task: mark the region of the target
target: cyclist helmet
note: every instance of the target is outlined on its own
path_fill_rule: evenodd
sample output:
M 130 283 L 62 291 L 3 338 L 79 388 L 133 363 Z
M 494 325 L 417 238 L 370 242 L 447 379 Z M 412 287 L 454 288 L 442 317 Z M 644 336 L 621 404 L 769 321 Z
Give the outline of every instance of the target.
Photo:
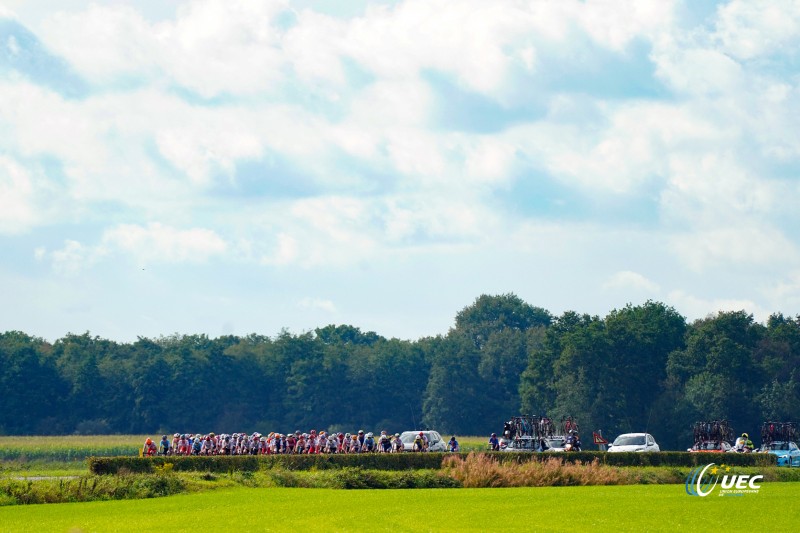
M 367 433 L 366 436 L 367 438 L 371 438 L 373 437 L 373 433 L 371 432 Z
M 162 435 L 162 440 L 166 440 L 167 439 L 167 435 Z
M 419 432 L 419 436 L 422 437 L 423 435 L 424 437 L 423 432 Z
M 148 445 L 152 444 L 152 440 L 149 438 L 146 439 L 146 444 Z
M 743 433 L 742 436 L 743 437 L 746 439 L 750 437 L 749 436 L 747 433 Z
M 496 437 L 496 433 L 492 433 L 491 435 L 492 437 Z
M 358 433 L 359 434 L 364 434 L 364 431 L 363 430 L 359 430 Z

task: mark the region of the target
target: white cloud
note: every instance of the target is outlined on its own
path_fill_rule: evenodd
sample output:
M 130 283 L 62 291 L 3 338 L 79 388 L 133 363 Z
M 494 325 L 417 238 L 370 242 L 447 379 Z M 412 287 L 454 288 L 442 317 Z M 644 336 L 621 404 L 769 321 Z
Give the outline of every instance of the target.
M 676 290 L 669 293 L 668 298 L 669 303 L 675 307 L 679 312 L 690 320 L 699 319 L 721 312 L 732 311 L 739 311 L 743 310 L 753 315 L 756 320 L 762 322 L 766 320 L 770 313 L 755 302 L 749 299 L 723 298 L 709 299 L 705 299 L 698 297 L 683 290 Z
M 331 300 L 325 299 L 307 297 L 300 300 L 297 304 L 298 307 L 302 309 L 315 310 L 323 311 L 330 314 L 334 314 L 337 313 L 337 309 L 335 305 Z
M 578 126 L 555 118 L 509 129 L 505 135 L 509 142 L 514 142 L 523 153 L 568 185 L 592 193 L 627 194 L 653 182 L 661 183 L 668 173 L 670 158 L 687 150 L 694 150 L 713 143 L 730 142 L 731 133 L 713 122 L 715 117 L 704 116 L 689 106 L 634 101 L 612 105 L 596 102 L 593 111 L 596 116 L 593 124 Z M 563 101 L 557 101 L 556 107 L 564 106 Z
M 682 46 L 658 47 L 654 53 L 654 57 L 657 67 L 656 75 L 669 85 L 674 91 L 700 96 L 708 95 L 717 97 L 721 94 L 735 94 L 744 88 L 747 75 L 739 64 L 721 51 L 704 48 L 686 48 Z
M 775 312 L 783 312 L 791 316 L 800 316 L 799 308 L 800 310 L 800 269 L 789 273 L 782 279 L 776 281 L 769 285 L 764 291 L 769 298 L 771 309 Z
M 135 257 L 140 263 L 155 262 L 203 262 L 212 257 L 224 254 L 228 249 L 228 244 L 212 230 L 197 228 L 182 230 L 156 223 L 150 223 L 146 227 L 134 224 L 123 224 L 105 231 L 102 240 L 102 246 L 108 249 L 122 251 Z
M 11 234 L 23 232 L 40 222 L 39 210 L 36 204 L 36 192 L 34 183 L 27 169 L 9 157 L 0 155 L 0 234 L 4 233 Z
M 110 7 L 93 5 L 83 12 L 56 12 L 43 23 L 42 36 L 50 48 L 68 59 L 79 72 L 95 82 L 105 83 L 134 76 L 158 77 L 165 76 L 203 96 L 210 97 L 223 93 L 254 94 L 271 88 L 281 77 L 282 60 L 280 52 L 275 47 L 277 40 L 276 29 L 270 24 L 272 17 L 283 9 L 283 1 L 259 2 L 208 0 L 183 4 L 173 21 L 148 22 L 132 7 L 121 5 Z
M 619 271 L 609 278 L 602 286 L 604 290 L 632 290 L 650 293 L 655 293 L 659 292 L 660 288 L 658 284 L 648 279 L 644 276 L 638 273 L 630 271 Z
M 158 38 L 155 31 L 136 9 L 127 5 L 105 6 L 94 4 L 84 11 L 56 11 L 43 21 L 39 36 L 49 48 L 64 58 L 84 76 L 95 82 L 106 83 L 121 77 L 140 75 L 144 73 L 155 73 L 157 59 L 163 56 L 163 50 L 159 48 Z
M 64 275 L 74 275 L 114 256 L 124 255 L 133 259 L 138 265 L 178 263 L 201 263 L 230 251 L 231 246 L 214 231 L 202 228 L 179 229 L 158 223 L 151 223 L 145 226 L 133 224 L 121 224 L 105 230 L 99 242 L 95 245 L 86 245 L 71 239 L 66 240 L 63 248 L 49 252 L 43 247 L 38 247 L 34 253 L 37 260 L 49 259 L 55 272 Z
M 720 41 L 726 52 L 745 60 L 787 49 L 796 48 L 800 37 L 800 3 L 796 0 L 733 0 L 718 7 L 715 37 Z
M 79 242 L 74 240 L 66 240 L 63 248 L 49 253 L 49 257 L 52 263 L 53 270 L 57 273 L 64 276 L 73 276 L 90 267 L 98 261 L 104 253 L 103 249 L 89 247 L 85 246 Z M 46 257 L 46 252 L 44 247 L 36 250 L 36 257 Z
M 601 0 L 589 0 L 585 2 L 572 2 L 570 7 L 576 11 L 576 16 L 587 33 L 597 42 L 613 50 L 621 51 L 635 38 L 644 36 L 652 39 L 672 25 L 674 16 L 675 6 L 679 3 L 673 0 L 648 0 L 633 2 Z
M 218 259 L 249 268 L 297 269 L 297 280 L 310 271 L 350 271 L 396 260 L 443 264 L 456 271 L 467 262 L 500 264 L 509 253 L 520 264 L 552 269 L 551 286 L 563 284 L 559 275 L 584 280 L 585 286 L 572 285 L 575 309 L 583 310 L 584 286 L 608 301 L 626 293 L 658 293 L 662 286 L 687 287 L 679 278 L 686 272 L 700 280 L 721 268 L 739 275 L 797 271 L 800 255 L 795 233 L 800 192 L 793 174 L 800 156 L 800 87 L 784 64 L 794 60 L 795 19 L 786 3 L 787 21 L 775 21 L 767 3 L 756 13 L 744 2 L 729 2 L 718 11 L 716 27 L 680 27 L 673 1 L 566 0 L 558 2 L 409 0 L 369 7 L 356 17 L 332 17 L 288 3 L 198 0 L 165 10 L 128 0 L 90 5 L 69 0 L 49 9 L 37 8 L 45 19 L 32 25 L 28 7 L 25 21 L 49 50 L 88 81 L 88 95 L 71 99 L 19 71 L 0 78 L 0 233 L 21 233 L 40 226 L 52 232 L 97 231 L 96 242 L 66 234 L 62 248 L 51 252 L 34 243 L 28 249 L 63 275 L 115 261 L 174 265 Z M 777 302 L 796 302 L 794 277 L 761 291 Z M 690 307 L 715 309 L 716 295 L 706 301 L 683 299 Z M 442 120 L 460 109 L 471 114 L 463 122 Z M 469 287 L 486 284 L 476 266 Z M 737 302 L 761 302 L 751 288 Z M 642 258 L 659 256 L 658 269 Z M 586 276 L 586 258 L 592 258 L 593 272 Z M 306 299 L 310 308 L 325 300 Z
M 781 202 L 780 195 L 782 188 L 779 182 L 775 182 L 750 174 L 733 153 L 716 154 L 712 152 L 705 154 L 673 154 L 670 159 L 670 172 L 668 186 L 661 192 L 661 202 L 666 214 L 676 220 L 701 223 L 705 226 L 710 224 L 729 227 L 733 225 L 752 225 L 751 216 L 769 216 Z
M 767 267 L 786 264 L 796 264 L 800 257 L 796 244 L 787 238 L 778 228 L 766 226 L 756 226 L 757 222 L 750 219 L 749 223 L 744 223 L 731 227 L 720 227 L 706 230 L 696 229 L 689 233 L 678 234 L 672 237 L 671 246 L 681 261 L 691 269 L 700 272 L 713 268 L 736 266 L 756 266 Z

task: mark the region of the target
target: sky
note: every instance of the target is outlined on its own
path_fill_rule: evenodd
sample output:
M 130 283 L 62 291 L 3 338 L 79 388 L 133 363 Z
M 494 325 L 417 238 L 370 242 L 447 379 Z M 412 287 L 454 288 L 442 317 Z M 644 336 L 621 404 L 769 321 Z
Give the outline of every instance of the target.
M 655 300 L 672 306 L 690 321 L 725 310 L 745 310 L 761 323 L 773 313 L 800 315 L 800 4 L 797 0 L 704 1 L 700 0 L 458 0 L 296 0 L 114 0 L 101 2 L 30 0 L 0 0 L 0 331 L 20 330 L 52 341 L 72 331 L 126 342 L 175 333 L 221 335 L 300 333 L 330 324 L 347 324 L 388 337 L 414 340 L 448 332 L 457 313 L 482 294 L 513 294 L 556 315 L 569 310 L 603 316 L 614 309 Z

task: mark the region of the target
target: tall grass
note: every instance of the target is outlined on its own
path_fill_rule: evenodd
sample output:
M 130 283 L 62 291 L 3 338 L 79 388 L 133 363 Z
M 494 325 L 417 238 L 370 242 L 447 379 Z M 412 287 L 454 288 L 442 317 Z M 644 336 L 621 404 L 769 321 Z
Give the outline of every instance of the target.
M 602 465 L 598 460 L 587 463 L 566 463 L 560 458 L 550 457 L 540 461 L 516 462 L 502 462 L 489 454 L 471 453 L 466 456 L 449 456 L 445 458 L 442 465 L 446 472 L 464 486 L 470 488 L 567 486 L 584 485 L 621 485 L 643 483 L 681 483 L 686 477 L 679 469 L 658 469 L 656 474 L 651 471 L 646 472 L 641 469 L 632 469 Z

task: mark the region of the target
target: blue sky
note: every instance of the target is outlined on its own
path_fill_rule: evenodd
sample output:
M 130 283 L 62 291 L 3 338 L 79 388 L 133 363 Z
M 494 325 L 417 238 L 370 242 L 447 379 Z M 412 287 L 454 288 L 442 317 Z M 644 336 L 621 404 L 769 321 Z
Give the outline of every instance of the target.
M 722 310 L 746 310 L 763 322 L 771 313 L 800 314 L 800 87 L 800 7 L 794 1 L 459 1 L 430 0 L 380 1 L 74 1 L 0 0 L 0 330 L 20 330 L 52 340 L 70 332 L 85 332 L 124 341 L 177 333 L 276 335 L 283 327 L 297 333 L 330 324 L 350 324 L 390 337 L 410 339 L 447 332 L 457 312 L 481 294 L 513 293 L 556 314 L 569 310 L 598 314 L 651 299 L 668 303 L 691 320 Z

